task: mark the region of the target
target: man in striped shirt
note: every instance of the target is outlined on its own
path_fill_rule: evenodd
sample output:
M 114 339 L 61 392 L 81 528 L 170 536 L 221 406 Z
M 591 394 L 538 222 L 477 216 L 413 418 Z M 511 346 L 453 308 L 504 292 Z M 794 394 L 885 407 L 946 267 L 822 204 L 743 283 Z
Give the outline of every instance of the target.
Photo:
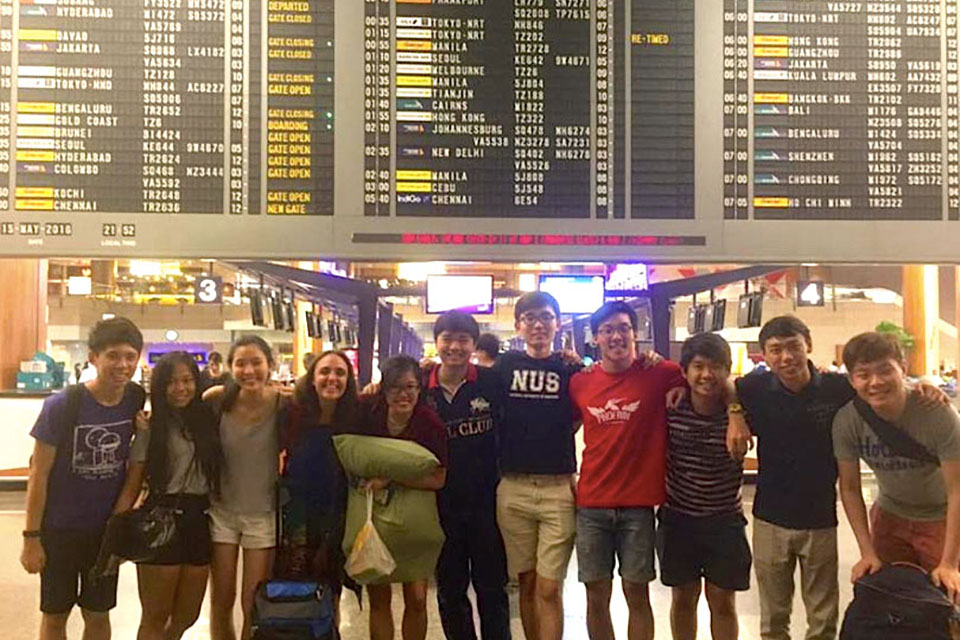
M 683 344 L 680 364 L 689 386 L 689 396 L 668 414 L 667 499 L 658 514 L 657 548 L 660 560 L 662 583 L 672 588 L 671 626 L 674 640 L 694 640 L 697 636 L 697 606 L 701 591 L 705 591 L 711 614 L 712 640 L 737 640 L 738 624 L 735 606 L 735 592 L 749 589 L 751 554 L 745 533 L 745 520 L 741 504 L 742 464 L 731 458 L 726 447 L 727 419 L 725 389 L 731 366 L 731 351 L 725 340 L 716 334 L 697 334 Z

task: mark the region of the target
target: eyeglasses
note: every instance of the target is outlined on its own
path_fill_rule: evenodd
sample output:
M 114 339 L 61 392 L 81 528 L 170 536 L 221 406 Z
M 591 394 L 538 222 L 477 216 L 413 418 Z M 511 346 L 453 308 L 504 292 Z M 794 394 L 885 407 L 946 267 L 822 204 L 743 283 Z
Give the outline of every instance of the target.
M 398 397 L 401 393 L 409 396 L 413 396 L 418 394 L 420 390 L 419 386 L 415 384 L 408 384 L 408 385 L 397 387 L 391 387 L 386 390 L 386 395 L 393 397 Z
M 533 326 L 539 322 L 547 326 L 556 320 L 556 315 L 549 312 L 537 313 L 526 313 L 520 316 L 520 320 L 524 325 Z
M 617 326 L 605 325 L 598 328 L 597 335 L 605 338 L 609 338 L 616 334 L 627 337 L 633 332 L 633 326 L 628 324 L 615 325 Z

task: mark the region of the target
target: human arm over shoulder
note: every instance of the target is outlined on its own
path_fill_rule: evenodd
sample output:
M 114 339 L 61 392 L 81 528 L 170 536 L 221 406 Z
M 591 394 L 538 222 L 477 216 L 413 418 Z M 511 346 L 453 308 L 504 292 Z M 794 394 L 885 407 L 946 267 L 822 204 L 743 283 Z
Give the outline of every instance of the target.
M 215 407 L 219 405 L 223 398 L 225 393 L 225 387 L 221 385 L 211 387 L 204 391 L 201 397 L 203 401 L 210 406 Z
M 740 404 L 741 388 L 744 378 L 735 381 L 728 381 L 727 390 L 728 423 L 726 441 L 728 451 L 733 459 L 742 460 L 753 446 L 753 434 L 747 421 L 743 406 Z

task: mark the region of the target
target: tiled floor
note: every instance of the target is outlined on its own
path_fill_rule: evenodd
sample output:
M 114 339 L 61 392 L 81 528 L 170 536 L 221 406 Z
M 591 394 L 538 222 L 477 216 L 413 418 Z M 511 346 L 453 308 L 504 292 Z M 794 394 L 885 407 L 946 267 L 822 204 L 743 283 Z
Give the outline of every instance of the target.
M 24 573 L 19 565 L 20 533 L 23 523 L 22 508 L 24 496 L 18 493 L 0 493 L 0 617 L 0 636 L 5 640 L 32 640 L 36 637 L 39 619 L 38 606 L 38 579 Z M 122 568 L 117 609 L 113 612 L 114 638 L 121 640 L 134 639 L 139 617 L 139 606 L 134 568 L 128 564 Z M 585 622 L 585 600 L 582 586 L 576 582 L 576 561 L 574 557 L 564 591 L 566 627 L 564 637 L 577 640 L 587 638 Z M 840 549 L 841 613 L 851 598 L 851 587 L 847 578 L 851 566 L 859 557 L 853 537 L 846 522 L 842 520 L 839 531 Z M 348 594 L 344 599 L 342 611 L 342 635 L 345 640 L 362 640 L 368 637 L 365 611 L 360 611 L 354 597 Z M 741 640 L 759 639 L 759 605 L 755 587 L 738 598 L 741 626 Z M 669 621 L 670 591 L 655 581 L 651 586 L 657 640 L 670 640 Z M 626 639 L 626 604 L 615 588 L 612 610 L 617 637 Z M 441 640 L 443 636 L 439 623 L 435 598 L 431 597 L 428 639 Z M 205 640 L 208 636 L 206 604 L 199 621 L 184 637 L 188 640 Z M 804 629 L 803 608 L 798 595 L 795 603 L 793 628 L 794 638 L 802 638 Z M 708 614 L 705 603 L 701 601 L 699 639 L 709 639 Z M 514 638 L 523 638 L 514 592 L 511 596 Z M 80 638 L 79 613 L 71 618 L 70 638 Z M 402 599 L 398 592 L 394 600 L 398 621 Z M 749 487 L 745 492 L 748 510 L 752 492 Z M 867 482 L 867 493 L 872 493 L 873 485 Z

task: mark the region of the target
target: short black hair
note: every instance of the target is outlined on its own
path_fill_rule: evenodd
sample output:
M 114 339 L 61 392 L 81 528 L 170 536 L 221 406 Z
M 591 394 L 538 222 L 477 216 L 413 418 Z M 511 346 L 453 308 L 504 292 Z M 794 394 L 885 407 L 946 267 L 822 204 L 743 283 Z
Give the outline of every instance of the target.
M 423 386 L 422 374 L 419 361 L 407 355 L 397 355 L 389 358 L 380 367 L 381 374 L 380 395 L 384 403 L 386 403 L 386 395 L 389 390 L 396 387 L 405 374 L 409 373 L 412 374 L 417 383 L 421 391 Z M 422 393 L 418 399 L 418 404 L 423 402 Z
M 759 336 L 759 340 L 761 351 L 765 348 L 765 342 L 771 338 L 787 338 L 799 335 L 803 337 L 806 342 L 807 347 L 812 347 L 812 340 L 810 330 L 804 322 L 795 316 L 789 315 L 785 315 L 776 317 L 765 323 L 761 329 Z
M 495 358 L 499 355 L 501 343 L 500 339 L 495 335 L 491 333 L 482 333 L 476 341 L 476 351 L 481 351 L 489 355 L 490 357 Z
M 514 309 L 515 320 L 518 321 L 522 315 L 528 311 L 545 307 L 551 307 L 559 320 L 561 315 L 559 304 L 555 297 L 546 292 L 541 291 L 527 292 L 519 298 L 516 303 Z
M 605 303 L 596 310 L 590 317 L 590 325 L 591 331 L 595 337 L 600 325 L 605 321 L 614 315 L 622 313 L 627 315 L 634 331 L 638 331 L 638 318 L 634 309 L 628 303 L 621 301 L 611 301 Z
M 681 346 L 680 366 L 685 372 L 695 357 L 700 356 L 713 362 L 723 365 L 729 371 L 732 366 L 732 359 L 730 347 L 726 340 L 716 333 L 700 333 L 687 338 Z
M 215 364 L 223 362 L 223 357 L 221 353 L 217 351 L 211 351 L 208 356 L 208 364 Z
M 112 346 L 124 344 L 131 346 L 138 352 L 142 351 L 144 342 L 142 333 L 132 321 L 123 317 L 115 317 L 97 322 L 91 330 L 88 337 L 88 349 L 95 353 L 99 353 Z
M 476 343 L 479 337 L 479 326 L 475 319 L 470 314 L 459 311 L 453 310 L 444 313 L 438 317 L 434 324 L 433 330 L 434 340 L 438 338 L 440 334 L 446 331 L 453 333 L 468 333 Z
M 866 332 L 851 338 L 844 347 L 842 357 L 848 372 L 852 373 L 855 367 L 860 364 L 892 359 L 898 363 L 903 363 L 905 359 L 902 347 L 897 337 L 889 333 L 871 332 Z

